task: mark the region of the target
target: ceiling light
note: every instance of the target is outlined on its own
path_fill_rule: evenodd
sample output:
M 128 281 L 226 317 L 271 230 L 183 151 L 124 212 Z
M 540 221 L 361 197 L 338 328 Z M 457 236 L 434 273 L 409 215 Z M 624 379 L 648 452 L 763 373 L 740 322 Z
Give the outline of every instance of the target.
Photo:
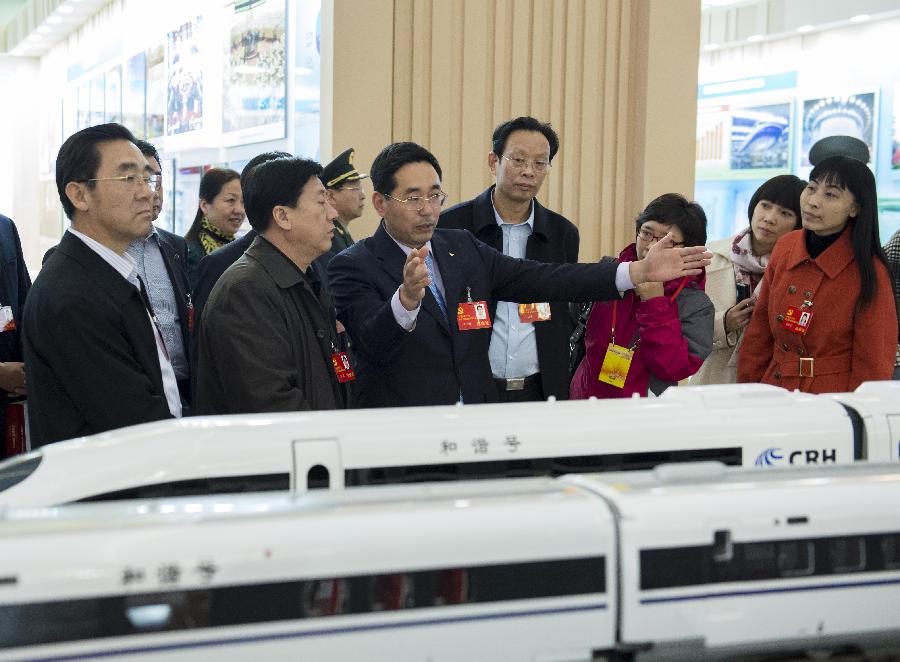
M 758 42 L 763 40 L 764 39 L 764 35 L 760 34 L 754 34 L 747 38 L 748 43 L 749 42 Z
M 46 22 L 52 24 L 56 24 L 61 23 L 63 19 L 60 17 L 56 15 L 52 15 L 46 18 Z
M 53 29 L 48 26 L 44 25 L 40 25 L 35 31 L 41 34 L 46 34 L 51 32 L 52 30 Z
M 709 51 L 716 50 L 719 48 L 719 44 L 715 43 L 709 43 L 703 47 L 704 50 Z
M 43 39 L 42 35 L 33 33 L 28 36 L 26 40 L 30 42 L 37 42 L 42 40 Z
M 851 17 L 849 20 L 852 22 L 862 22 L 867 21 L 871 18 L 870 15 L 866 14 L 862 14 Z
M 10 51 L 10 55 L 15 56 L 20 56 L 24 55 L 24 51 L 19 48 L 15 48 Z
M 807 24 L 808 25 L 803 25 L 796 28 L 796 31 L 800 33 L 807 33 L 812 31 L 815 29 L 813 25 Z
M 58 13 L 70 13 L 74 12 L 74 7 L 73 7 L 69 5 L 62 5 L 57 8 Z

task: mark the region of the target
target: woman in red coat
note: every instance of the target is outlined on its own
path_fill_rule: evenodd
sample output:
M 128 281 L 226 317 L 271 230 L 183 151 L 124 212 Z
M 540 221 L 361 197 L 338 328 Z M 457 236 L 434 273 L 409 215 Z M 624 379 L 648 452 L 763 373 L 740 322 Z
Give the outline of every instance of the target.
M 620 301 L 593 303 L 584 333 L 585 355 L 575 372 L 570 387 L 571 399 L 631 397 L 632 393 L 647 396 L 648 391 L 658 395 L 667 387 L 694 374 L 711 351 L 715 310 L 704 290 L 705 272 L 697 276 L 689 276 L 666 282 L 644 283 L 627 292 Z M 706 238 L 707 219 L 701 206 L 671 192 L 654 199 L 635 221 L 636 241 L 619 254 L 619 261 L 631 261 L 643 259 L 653 244 L 671 233 L 671 247 L 704 245 Z
M 896 348 L 897 322 L 890 275 L 879 238 L 875 178 L 863 161 L 837 155 L 822 161 L 810 173 L 810 182 L 801 194 L 802 229 L 787 234 L 775 245 L 738 360 L 738 381 L 767 383 L 812 393 L 853 391 L 864 381 L 891 379 Z

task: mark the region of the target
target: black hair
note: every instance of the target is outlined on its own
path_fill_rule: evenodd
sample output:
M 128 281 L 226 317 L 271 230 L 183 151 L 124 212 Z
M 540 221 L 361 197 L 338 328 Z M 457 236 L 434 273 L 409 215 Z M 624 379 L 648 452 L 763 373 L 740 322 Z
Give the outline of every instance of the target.
M 231 181 L 240 179 L 240 174 L 231 169 L 223 168 L 211 168 L 202 177 L 199 189 L 199 197 L 201 201 L 205 201 L 210 204 L 216 196 L 218 196 L 225 184 Z M 183 237 L 189 241 L 195 241 L 199 239 L 199 233 L 204 215 L 202 208 L 198 204 L 198 208 L 193 221 L 189 229 Z
M 442 170 L 435 156 L 425 148 L 413 142 L 397 142 L 389 145 L 380 152 L 373 162 L 370 174 L 374 190 L 384 195 L 389 194 L 396 188 L 396 172 L 404 166 L 410 163 L 424 162 L 430 164 L 435 170 L 439 178 L 442 178 Z
M 257 166 L 265 162 L 281 158 L 293 158 L 292 154 L 282 151 L 275 150 L 262 153 L 255 156 L 249 160 L 242 170 L 240 176 L 242 189 L 246 188 L 246 179 L 250 172 Z
M 880 242 L 878 218 L 876 183 L 873 173 L 865 163 L 856 159 L 842 156 L 832 156 L 818 163 L 810 173 L 810 180 L 822 184 L 834 185 L 850 192 L 859 206 L 859 210 L 855 218 L 851 218 L 852 246 L 860 277 L 861 292 L 859 306 L 868 306 L 874 299 L 878 286 L 873 258 L 879 259 L 889 269 L 887 259 Z
M 549 160 L 552 161 L 559 148 L 559 138 L 550 123 L 545 123 L 529 116 L 521 116 L 498 125 L 494 130 L 492 138 L 492 151 L 498 158 L 503 155 L 509 135 L 516 131 L 534 131 L 543 134 L 550 146 Z
M 257 232 L 262 233 L 271 225 L 273 207 L 278 206 L 296 207 L 303 188 L 313 178 L 318 176 L 322 171 L 322 166 L 314 161 L 297 157 L 279 158 L 261 163 L 250 170 L 245 179 L 244 204 L 248 219 L 251 225 Z
M 700 203 L 688 201 L 683 195 L 675 193 L 666 193 L 651 201 L 636 219 L 635 224 L 636 234 L 645 222 L 654 221 L 666 225 L 674 225 L 680 229 L 684 238 L 684 246 L 700 246 L 706 244 L 707 232 L 707 217 Z
M 59 151 L 56 161 L 55 171 L 58 194 L 66 216 L 72 220 L 75 209 L 65 192 L 66 185 L 70 182 L 85 182 L 96 177 L 101 158 L 98 145 L 102 143 L 120 140 L 136 143 L 136 137 L 125 127 L 116 123 L 108 123 L 82 129 L 66 139 Z M 87 182 L 87 186 L 93 188 L 96 182 Z
M 800 195 L 806 186 L 807 182 L 793 175 L 788 174 L 775 176 L 762 184 L 752 196 L 748 206 L 748 219 L 752 221 L 754 211 L 760 200 L 766 200 L 771 203 L 778 205 L 793 212 L 796 218 L 795 229 L 802 227 L 801 226 Z
M 151 143 L 147 141 L 138 139 L 135 143 L 141 152 L 146 157 L 152 157 L 156 160 L 160 167 L 160 173 L 162 170 L 162 162 L 155 146 Z

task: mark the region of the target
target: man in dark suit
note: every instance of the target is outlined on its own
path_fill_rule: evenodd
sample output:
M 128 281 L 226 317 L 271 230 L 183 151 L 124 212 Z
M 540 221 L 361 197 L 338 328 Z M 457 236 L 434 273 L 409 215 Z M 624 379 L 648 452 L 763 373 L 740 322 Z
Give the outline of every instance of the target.
M 548 264 L 508 257 L 475 239 L 468 231 L 435 229 L 445 196 L 441 189 L 441 168 L 435 156 L 416 143 L 396 143 L 384 148 L 372 164 L 373 205 L 384 220 L 374 236 L 358 242 L 334 258 L 329 265 L 331 288 L 338 315 L 354 342 L 358 364 L 358 407 L 490 402 L 497 399 L 488 356 L 490 332 L 482 311 L 496 299 L 518 302 L 611 299 L 642 281 L 660 281 L 700 272 L 711 256 L 703 247 L 673 249 L 670 235 L 660 241 L 643 261 L 619 264 L 612 257 L 595 264 Z
M 167 351 L 175 373 L 183 403 L 190 405 L 189 350 L 193 311 L 185 261 L 186 245 L 184 238 L 156 225 L 151 225 L 150 233 L 145 237 L 133 240 L 126 251 L 136 262 L 138 273 L 143 280 L 151 303 L 161 328 Z M 149 142 L 138 140 L 136 144 L 150 165 L 152 174 L 161 178 L 153 197 L 153 221 L 157 220 L 161 211 L 164 193 L 161 163 L 157 149 Z
M 5 446 L 2 439 L 6 429 L 5 412 L 10 397 L 20 397 L 26 395 L 26 375 L 23 361 L 20 330 L 22 312 L 31 281 L 23 256 L 19 235 L 13 221 L 5 216 L 0 215 L 0 459 L 5 458 Z
M 579 235 L 577 227 L 561 215 L 545 208 L 536 199 L 559 146 L 558 136 L 550 125 L 531 117 L 519 117 L 501 124 L 494 130 L 492 149 L 488 156 L 488 164 L 496 183 L 472 200 L 458 204 L 442 213 L 439 222 L 441 228 L 469 230 L 480 240 L 508 256 L 545 262 L 574 263 L 578 261 Z M 542 400 L 551 396 L 567 400 L 569 391 L 568 342 L 573 327 L 567 301 L 535 302 L 523 308 L 514 302 L 496 301 L 491 308 L 493 323 L 489 354 L 492 371 L 500 402 Z
M 30 432 L 33 447 L 130 425 L 181 415 L 181 405 L 176 380 L 153 309 L 133 261 L 125 252 L 131 241 L 149 235 L 153 214 L 153 193 L 159 182 L 135 143 L 135 137 L 124 127 L 115 123 L 86 128 L 70 136 L 61 147 L 56 163 L 56 178 L 60 201 L 72 224 L 39 274 L 26 300 L 22 334 L 28 375 Z

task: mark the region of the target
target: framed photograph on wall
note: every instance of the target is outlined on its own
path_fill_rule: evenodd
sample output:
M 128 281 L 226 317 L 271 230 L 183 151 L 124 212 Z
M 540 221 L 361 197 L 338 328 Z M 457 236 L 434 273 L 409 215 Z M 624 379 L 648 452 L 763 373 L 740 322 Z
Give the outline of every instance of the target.
M 741 171 L 777 170 L 788 171 L 790 167 L 792 105 L 790 101 L 781 103 L 751 106 L 733 107 L 731 111 L 731 124 L 730 141 L 731 145 L 730 164 L 731 169 Z
M 223 77 L 222 125 L 224 145 L 235 145 L 283 138 L 286 130 L 286 8 L 284 0 L 263 0 L 256 3 L 235 3 L 231 20 Z
M 866 143 L 870 151 L 872 165 L 876 164 L 876 122 L 877 94 L 873 92 L 856 94 L 828 96 L 803 100 L 801 163 L 805 168 L 810 166 L 808 158 L 809 150 L 819 139 L 834 135 L 845 135 L 855 137 Z
M 122 92 L 122 100 L 123 122 L 138 138 L 144 139 L 146 135 L 145 115 L 146 93 L 146 54 L 142 51 L 129 58 L 125 63 L 123 71 Z
M 122 123 L 122 68 L 120 64 L 108 70 L 105 74 L 105 122 Z
M 176 135 L 201 130 L 204 124 L 203 93 L 202 49 L 201 30 L 204 17 L 198 16 L 167 33 L 167 61 L 166 122 L 166 136 Z
M 146 72 L 145 76 L 146 84 L 145 100 L 146 124 L 146 138 L 150 139 L 164 135 L 166 108 L 165 49 L 163 43 L 145 50 Z

